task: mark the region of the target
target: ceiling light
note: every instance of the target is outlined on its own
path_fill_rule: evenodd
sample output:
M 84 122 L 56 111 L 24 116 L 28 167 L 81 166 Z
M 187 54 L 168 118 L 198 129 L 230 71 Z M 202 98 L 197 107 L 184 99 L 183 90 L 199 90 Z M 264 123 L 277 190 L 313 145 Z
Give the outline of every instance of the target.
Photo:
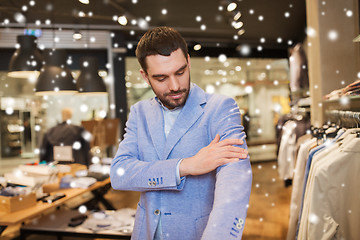
M 117 20 L 119 24 L 124 26 L 127 25 L 128 21 L 126 17 L 127 16 L 122 15 L 124 16 L 119 16 Z
M 81 72 L 77 80 L 76 85 L 78 90 L 80 94 L 91 94 L 95 95 L 102 94 L 107 94 L 105 83 L 98 73 L 98 61 L 96 57 L 86 56 L 88 57 L 84 57 L 80 60 L 81 64 Z
M 82 35 L 80 31 L 75 31 L 73 34 L 73 39 L 78 40 L 80 40 L 82 37 Z
M 63 94 L 73 94 L 77 92 L 75 81 L 69 68 L 66 67 L 66 51 L 61 49 L 52 50 L 46 49 L 44 54 L 45 60 L 45 64 L 41 71 L 35 86 L 35 95 L 39 95 L 42 96 L 46 95 Z
M 85 4 L 89 4 L 91 2 L 88 0 L 79 0 L 79 2 Z
M 78 14 L 79 17 L 85 17 L 86 15 L 83 11 L 79 11 Z
M 240 11 L 238 11 L 234 16 L 233 18 L 235 22 L 236 21 L 239 20 L 241 16 L 242 16 Z
M 42 66 L 42 61 L 43 59 L 40 50 L 37 48 L 35 40 L 36 40 L 36 37 L 31 35 L 20 35 L 16 37 L 20 46 L 13 55 L 10 60 L 8 76 L 16 78 L 28 78 L 35 75 L 37 76 Z
M 244 34 L 245 32 L 245 30 L 244 29 L 240 29 L 237 34 L 240 36 Z
M 227 7 L 227 11 L 230 12 L 234 11 L 236 9 L 237 5 L 235 2 L 230 3 Z
M 240 21 L 233 24 L 235 25 L 233 26 L 235 29 L 239 29 L 243 26 L 243 22 Z
M 194 45 L 193 49 L 196 51 L 197 51 L 201 49 L 201 45 L 199 44 L 195 44 L 197 45 Z

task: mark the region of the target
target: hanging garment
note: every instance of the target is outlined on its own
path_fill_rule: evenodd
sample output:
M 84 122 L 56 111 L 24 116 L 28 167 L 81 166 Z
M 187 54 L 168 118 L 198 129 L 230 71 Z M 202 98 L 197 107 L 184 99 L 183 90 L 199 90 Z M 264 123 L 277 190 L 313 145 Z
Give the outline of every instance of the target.
M 309 153 L 310 148 L 316 144 L 316 139 L 312 138 L 305 142 L 300 145 L 297 157 L 294 173 L 293 184 L 291 196 L 290 209 L 290 216 L 287 236 L 287 240 L 291 240 L 295 239 L 296 231 L 297 227 L 300 208 L 302 197 L 302 190 L 304 179 L 304 174 L 306 163 Z
M 359 209 L 360 196 L 359 192 L 360 186 L 360 177 L 359 173 L 360 169 L 360 139 L 356 137 L 356 134 L 349 134 L 342 142 L 340 147 L 335 148 L 325 156 L 318 155 L 322 158 L 315 157 L 314 162 L 309 177 L 309 181 L 305 192 L 303 213 L 299 228 L 298 239 L 360 239 L 360 230 L 358 226 L 360 219 L 360 207 Z
M 289 63 L 290 73 L 290 90 L 293 92 L 301 90 L 307 90 L 309 87 L 309 82 L 307 64 L 307 58 L 304 50 L 301 44 L 299 42 L 292 50 Z
M 296 154 L 296 138 L 295 129 L 297 125 L 295 121 L 290 120 L 285 123 L 283 127 L 281 140 L 279 149 L 278 162 L 278 171 L 280 178 L 285 180 L 294 178 L 293 177 L 293 173 Z

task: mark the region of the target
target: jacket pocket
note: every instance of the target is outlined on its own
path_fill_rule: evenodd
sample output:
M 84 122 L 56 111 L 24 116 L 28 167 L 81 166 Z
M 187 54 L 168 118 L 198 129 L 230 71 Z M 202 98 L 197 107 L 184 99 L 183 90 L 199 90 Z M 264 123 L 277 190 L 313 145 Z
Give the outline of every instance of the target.
M 134 228 L 131 237 L 132 240 L 136 240 L 140 239 L 140 235 L 141 231 L 144 231 L 143 227 L 145 215 L 145 210 L 138 202 L 135 218 Z

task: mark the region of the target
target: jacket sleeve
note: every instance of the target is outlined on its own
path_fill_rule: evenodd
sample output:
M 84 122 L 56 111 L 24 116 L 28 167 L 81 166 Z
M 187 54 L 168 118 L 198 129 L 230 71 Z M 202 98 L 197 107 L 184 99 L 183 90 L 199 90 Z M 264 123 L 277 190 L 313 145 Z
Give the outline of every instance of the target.
M 242 159 L 238 162 L 228 164 L 222 166 L 217 169 L 215 189 L 214 202 L 207 225 L 202 236 L 202 240 L 233 239 L 241 239 L 245 223 L 251 189 L 252 179 L 252 172 L 249 157 L 246 159 Z M 222 140 L 229 138 L 246 138 L 241 123 L 241 118 L 238 106 L 233 99 L 225 98 L 219 106 L 214 116 L 217 116 L 212 122 L 211 133 L 214 137 L 218 133 Z M 246 141 L 241 147 L 247 149 Z
M 168 190 L 182 190 L 185 182 L 185 178 L 182 178 L 179 186 L 176 182 L 176 168 L 177 164 L 180 159 L 168 159 L 165 161 L 154 160 L 149 162 L 143 161 L 139 159 L 138 147 L 137 118 L 136 108 L 132 106 L 129 116 L 129 118 L 126 124 L 126 133 L 123 140 L 120 144 L 117 152 L 112 162 L 111 166 L 110 175 L 112 187 L 118 190 L 141 191 Z

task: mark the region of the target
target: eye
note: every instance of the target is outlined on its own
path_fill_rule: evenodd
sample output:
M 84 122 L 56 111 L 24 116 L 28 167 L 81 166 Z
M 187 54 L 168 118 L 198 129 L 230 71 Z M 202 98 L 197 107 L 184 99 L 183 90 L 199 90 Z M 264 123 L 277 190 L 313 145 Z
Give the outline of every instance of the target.
M 185 71 L 183 70 L 181 71 L 176 73 L 176 75 L 180 76 L 184 74 Z
M 165 76 L 161 77 L 154 78 L 156 79 L 156 80 L 160 82 L 165 80 L 167 77 Z

